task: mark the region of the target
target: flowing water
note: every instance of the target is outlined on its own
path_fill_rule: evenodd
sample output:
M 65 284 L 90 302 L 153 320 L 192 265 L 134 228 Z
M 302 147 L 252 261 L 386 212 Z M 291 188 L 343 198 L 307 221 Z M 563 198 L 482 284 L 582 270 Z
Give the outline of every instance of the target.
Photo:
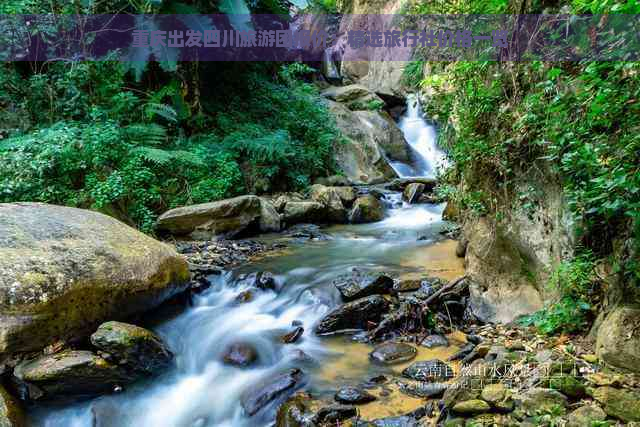
M 240 405 L 240 395 L 267 376 L 295 366 L 307 373 L 307 389 L 320 396 L 332 393 L 339 385 L 363 381 L 370 376 L 390 369 L 377 368 L 368 363 L 369 346 L 352 341 L 349 337 L 319 338 L 312 333 L 313 325 L 326 313 L 340 303 L 339 295 L 331 283 L 333 279 L 355 267 L 364 270 L 392 272 L 405 277 L 433 275 L 449 279 L 461 274 L 463 264 L 455 256 L 452 241 L 443 241 L 440 232 L 446 225 L 441 220 L 442 205 L 403 205 L 398 194 L 391 194 L 385 200 L 389 207 L 385 220 L 373 224 L 337 226 L 326 229 L 327 240 L 293 243 L 286 251 L 219 276 L 212 276 L 212 286 L 194 299 L 191 307 L 154 328 L 176 354 L 176 366 L 163 376 L 127 389 L 123 392 L 62 408 L 41 408 L 35 412 L 33 424 L 50 427 L 133 426 L 173 427 L 266 426 L 272 423 L 275 404 L 250 419 L 245 416 Z M 361 415 L 374 418 L 406 412 L 420 405 L 420 400 L 386 391 L 379 401 L 362 407 Z M 236 295 L 250 287 L 241 280 L 244 272 L 269 270 L 276 275 L 277 289 L 259 292 L 252 301 L 240 304 L 235 301 Z M 238 342 L 251 343 L 259 352 L 257 366 L 243 369 L 221 364 L 221 355 L 227 345 Z M 282 344 L 277 337 L 290 330 L 293 321 L 302 322 L 305 331 L 302 339 L 294 344 Z M 417 150 L 422 150 L 424 141 L 412 134 L 419 126 L 409 122 L 416 110 L 410 108 L 402 129 Z M 439 154 L 427 150 L 423 161 L 431 169 Z M 445 357 L 428 350 L 421 349 L 418 358 Z M 450 353 L 453 348 L 439 350 Z
M 438 169 L 446 165 L 446 154 L 437 146 L 437 136 L 435 126 L 425 121 L 423 112 L 418 99 L 413 95 L 409 95 L 407 99 L 407 110 L 399 122 L 399 126 L 403 133 L 412 151 L 413 165 L 408 165 L 404 163 L 396 161 L 391 163 L 391 165 L 399 176 L 404 177 L 435 177 Z

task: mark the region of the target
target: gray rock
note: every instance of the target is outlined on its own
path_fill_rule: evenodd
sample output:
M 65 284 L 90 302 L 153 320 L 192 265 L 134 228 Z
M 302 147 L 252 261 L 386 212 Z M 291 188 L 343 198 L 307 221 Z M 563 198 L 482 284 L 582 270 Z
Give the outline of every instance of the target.
M 419 344 L 422 346 L 428 348 L 446 347 L 449 346 L 449 341 L 445 336 L 441 335 L 429 335 Z
M 550 413 L 550 412 L 559 410 L 564 411 L 567 405 L 567 397 L 555 390 L 542 388 L 534 388 L 525 391 L 523 394 L 513 396 L 518 409 L 522 410 L 527 416 L 535 416 Z
M 227 364 L 242 367 L 249 366 L 258 360 L 258 354 L 255 348 L 251 344 L 245 343 L 234 343 L 227 347 L 223 353 L 223 361 Z
M 312 420 L 316 425 L 340 425 L 340 422 L 356 416 L 358 411 L 353 406 L 337 405 L 329 405 L 319 409 L 313 417 Z
M 287 372 L 269 377 L 258 384 L 250 387 L 241 395 L 240 399 L 241 405 L 245 413 L 249 416 L 253 416 L 270 403 L 278 399 L 284 398 L 288 395 L 293 393 L 295 389 L 302 385 L 304 379 L 304 375 L 302 371 L 298 369 L 292 369 Z
M 349 214 L 349 222 L 354 223 L 366 223 L 379 221 L 383 219 L 384 215 L 384 209 L 380 201 L 372 195 L 366 195 L 357 198 Z
M 590 426 L 598 422 L 604 421 L 607 417 L 607 414 L 603 411 L 601 407 L 596 404 L 587 404 L 576 409 L 567 416 L 567 427 L 577 427 Z
M 280 216 L 272 202 L 264 198 L 260 198 L 260 210 L 259 227 L 261 232 L 277 232 L 281 230 L 281 220 Z
M 320 203 L 325 206 L 327 220 L 336 223 L 342 223 L 346 222 L 347 216 L 347 211 L 344 206 L 338 190 L 331 187 L 315 184 L 309 188 L 309 196 L 312 200 Z
M 415 362 L 402 371 L 403 376 L 419 381 L 430 381 L 434 382 L 441 381 L 445 381 L 454 377 L 454 373 L 450 366 L 443 362 L 437 359 L 430 360 Z
M 157 306 L 168 298 L 186 289 L 190 276 L 186 261 L 173 248 L 139 232 L 112 218 L 92 211 L 37 203 L 0 204 L 0 354 L 39 350 L 55 341 L 82 338 L 93 332 L 98 325 L 106 320 L 121 319 Z
M 446 383 L 432 382 L 420 382 L 412 383 L 400 382 L 400 391 L 410 396 L 428 399 L 433 398 L 441 397 L 448 388 L 450 386 Z
M 389 365 L 397 364 L 406 362 L 416 357 L 417 351 L 414 346 L 404 343 L 389 342 L 377 345 L 369 355 L 370 359 L 378 364 Z
M 383 314 L 389 311 L 389 303 L 381 296 L 376 295 L 356 300 L 342 305 L 332 311 L 323 317 L 315 328 L 316 333 L 320 335 L 334 333 L 345 330 L 362 329 L 367 329 L 371 321 L 375 323 L 379 322 Z
M 640 355 L 638 351 L 640 347 L 640 309 L 627 307 L 619 307 L 614 310 L 607 316 L 598 329 L 596 344 L 596 352 L 599 359 L 609 365 L 631 371 L 640 373 Z
M 340 293 L 344 301 L 349 301 L 373 295 L 389 294 L 393 288 L 394 282 L 392 278 L 384 274 L 365 273 L 358 271 L 353 271 L 352 273 L 340 277 L 333 282 Z
M 593 393 L 593 398 L 601 404 L 607 415 L 617 418 L 627 423 L 635 421 L 640 421 L 640 393 L 634 391 L 618 389 L 611 387 L 598 387 Z
M 336 393 L 334 397 L 337 402 L 345 404 L 363 404 L 371 402 L 377 399 L 376 397 L 361 388 L 349 386 L 342 388 Z
M 283 216 L 285 222 L 289 225 L 299 223 L 327 222 L 326 220 L 325 207 L 322 203 L 314 201 L 289 201 L 284 205 Z
M 231 238 L 246 230 L 251 225 L 259 222 L 261 217 L 262 203 L 259 197 L 251 195 L 246 195 L 213 202 L 182 207 L 169 210 L 159 217 L 157 223 L 157 230 L 177 235 L 188 235 L 196 239 L 208 239 L 214 237 L 222 237 Z
M 156 373 L 169 367 L 173 359 L 173 355 L 159 337 L 149 330 L 133 325 L 121 322 L 111 321 L 102 324 L 90 338 L 92 344 L 97 348 L 108 353 L 116 359 L 119 364 L 125 364 L 128 368 L 150 374 Z

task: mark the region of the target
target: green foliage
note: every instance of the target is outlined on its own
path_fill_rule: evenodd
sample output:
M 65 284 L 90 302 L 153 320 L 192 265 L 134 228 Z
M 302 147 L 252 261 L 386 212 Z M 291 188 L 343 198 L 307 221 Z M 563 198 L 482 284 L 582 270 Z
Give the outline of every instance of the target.
M 408 86 L 413 88 L 417 88 L 420 84 L 424 77 L 423 70 L 425 65 L 425 61 L 419 60 L 415 60 L 408 63 L 405 67 L 403 71 L 403 77 L 404 83 Z
M 597 291 L 594 269 L 594 262 L 593 255 L 589 252 L 585 252 L 575 257 L 572 261 L 562 262 L 551 276 L 549 283 L 551 290 L 559 294 L 559 300 L 548 305 L 543 309 L 531 315 L 525 317 L 521 320 L 523 324 L 536 326 L 540 332 L 547 334 L 579 332 L 588 326 L 592 309 L 593 294 Z

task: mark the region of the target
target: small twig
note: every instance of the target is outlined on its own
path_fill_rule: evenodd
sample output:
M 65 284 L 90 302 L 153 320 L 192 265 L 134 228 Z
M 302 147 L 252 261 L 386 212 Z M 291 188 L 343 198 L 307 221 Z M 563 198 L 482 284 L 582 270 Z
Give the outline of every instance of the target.
M 468 278 L 467 274 L 462 276 L 450 282 L 446 285 L 441 288 L 428 298 L 424 301 L 423 305 L 427 305 L 435 300 L 441 296 L 441 294 L 453 288 L 464 280 Z

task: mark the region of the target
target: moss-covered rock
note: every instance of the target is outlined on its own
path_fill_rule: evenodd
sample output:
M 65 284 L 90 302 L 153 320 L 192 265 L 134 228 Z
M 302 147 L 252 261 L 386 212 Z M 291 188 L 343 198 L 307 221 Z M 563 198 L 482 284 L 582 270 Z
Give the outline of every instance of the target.
M 138 379 L 138 375 L 133 374 L 119 365 L 111 363 L 89 351 L 65 351 L 57 354 L 41 356 L 33 360 L 23 362 L 16 367 L 14 371 L 16 382 L 22 386 L 25 395 L 31 400 L 68 400 L 80 397 L 88 397 L 110 392 L 116 387 L 130 383 Z
M 11 395 L 0 385 L 0 427 L 24 427 L 27 425 L 23 411 L 18 401 Z
M 535 416 L 553 413 L 564 413 L 567 405 L 567 397 L 555 390 L 544 388 L 534 388 L 524 392 L 520 395 L 514 397 L 519 411 L 521 411 L 528 416 Z
M 489 404 L 483 400 L 479 399 L 474 399 L 456 403 L 453 407 L 453 411 L 460 414 L 469 415 L 473 415 L 482 413 L 489 412 L 491 408 Z
M 167 368 L 173 359 L 173 355 L 159 337 L 152 332 L 144 328 L 121 322 L 111 321 L 102 324 L 95 333 L 91 335 L 91 343 L 96 347 L 110 354 L 120 363 L 134 370 L 152 374 Z
M 598 387 L 593 393 L 593 397 L 602 405 L 604 410 L 608 415 L 619 419 L 625 422 L 640 421 L 640 393 L 609 387 Z
M 384 209 L 380 201 L 372 195 L 357 197 L 352 209 L 349 213 L 349 222 L 354 223 L 365 223 L 379 221 L 383 219 L 384 215 Z
M 0 204 L 0 354 L 40 349 L 53 342 L 86 335 L 94 331 L 98 324 L 107 320 L 120 319 L 151 308 L 186 288 L 190 276 L 186 262 L 174 249 L 143 234 L 106 215 L 86 210 L 36 203 Z
M 549 387 L 559 391 L 565 395 L 571 398 L 578 399 L 586 395 L 586 388 L 584 384 L 579 380 L 575 377 L 570 375 L 562 375 L 558 376 L 554 376 L 549 379 Z
M 587 404 L 576 409 L 567 416 L 567 427 L 577 427 L 590 426 L 597 422 L 604 421 L 608 415 L 602 410 L 602 408 L 595 404 Z

